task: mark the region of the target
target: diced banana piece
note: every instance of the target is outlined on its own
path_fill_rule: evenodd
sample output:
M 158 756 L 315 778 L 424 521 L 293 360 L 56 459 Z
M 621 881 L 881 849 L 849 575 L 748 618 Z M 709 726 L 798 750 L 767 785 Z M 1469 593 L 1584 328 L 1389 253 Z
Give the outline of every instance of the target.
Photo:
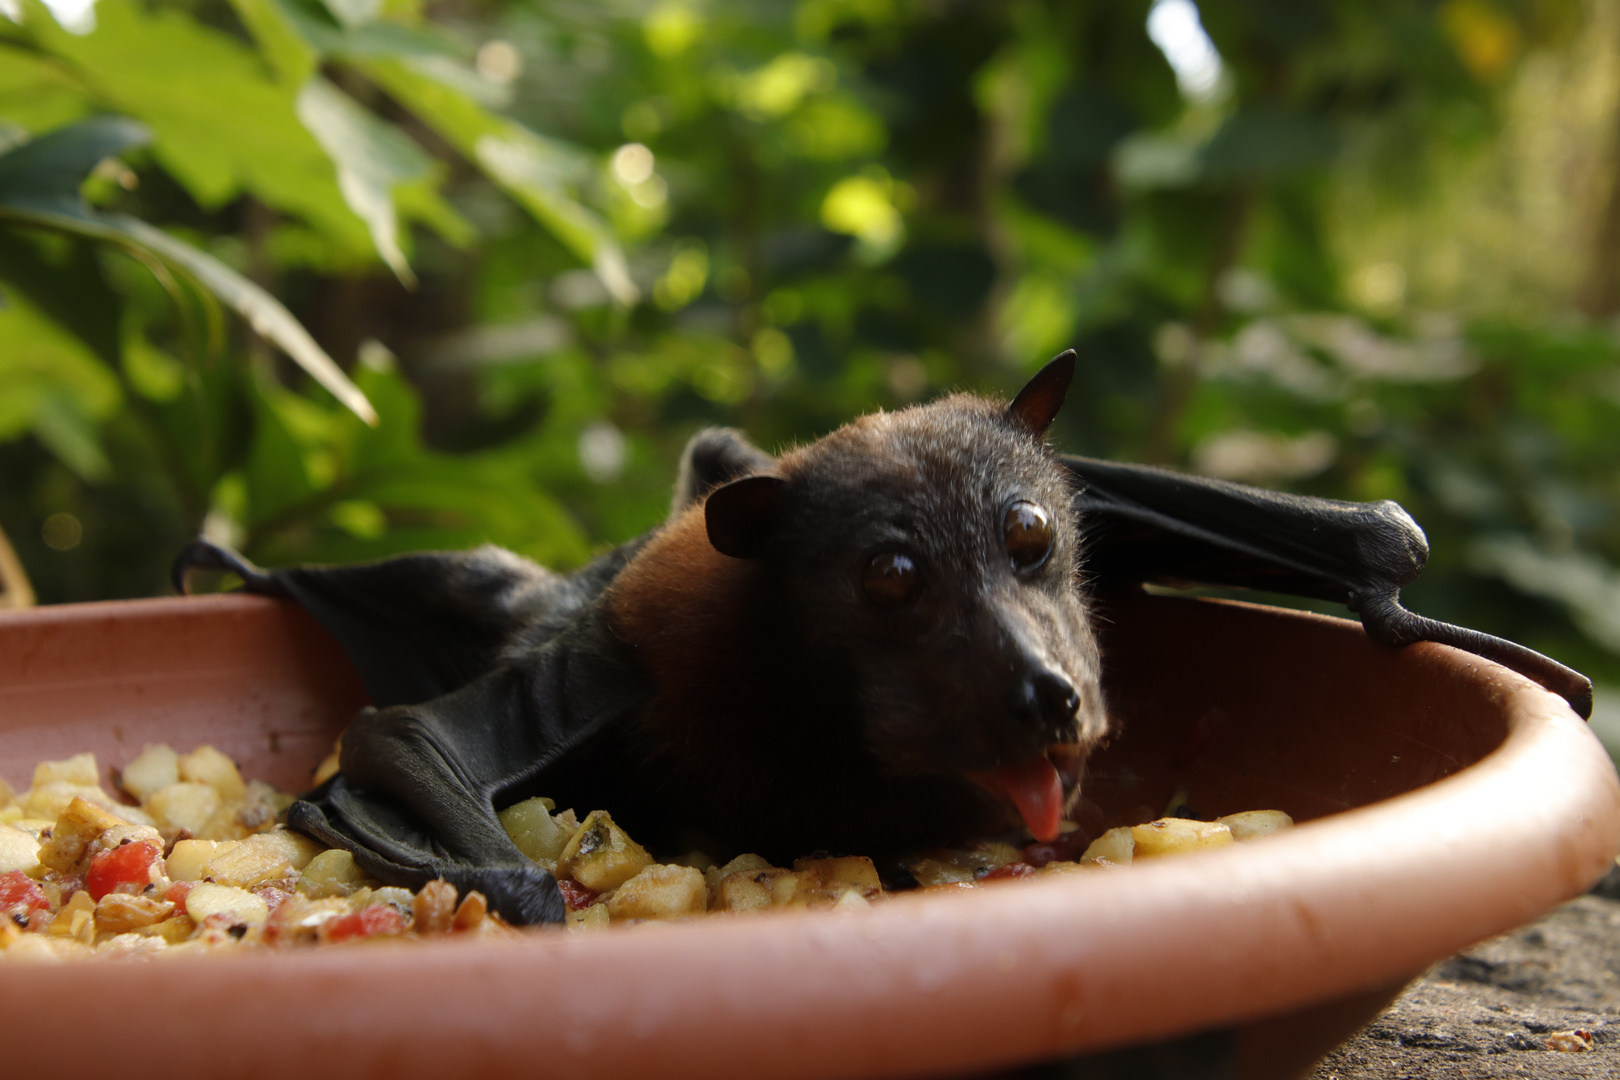
M 106 830 L 129 823 L 104 809 L 79 798 L 74 798 L 57 819 L 52 829 L 51 837 L 39 848 L 39 862 L 49 869 L 66 874 L 83 872 L 88 859 L 92 842 Z
M 36 765 L 32 780 L 32 787 L 39 788 L 47 784 L 59 782 L 84 786 L 99 786 L 99 771 L 94 753 L 84 752 L 65 759 L 43 761 Z
M 718 910 L 745 911 L 785 905 L 791 902 L 798 888 L 799 878 L 794 870 L 768 867 L 761 869 L 747 869 L 734 872 L 723 879 L 719 887 L 716 905 Z
M 146 802 L 146 807 L 161 828 L 172 831 L 184 829 L 196 835 L 204 832 L 210 820 L 220 808 L 221 800 L 219 793 L 214 787 L 206 783 L 181 781 L 167 786 L 154 793 Z
M 609 925 L 609 915 L 606 903 L 598 903 L 568 914 L 566 926 L 572 931 L 586 931 L 604 928 Z
M 1079 861 L 1083 865 L 1126 865 L 1132 861 L 1135 844 L 1132 827 L 1118 827 L 1106 831 L 1089 845 Z
M 666 919 L 705 913 L 707 905 L 706 890 L 702 872 L 694 868 L 667 864 L 655 864 L 645 868 L 618 888 L 607 902 L 608 914 L 614 919 Z
M 53 781 L 35 786 L 23 799 L 22 806 L 25 816 L 53 820 L 60 817 L 74 799 L 81 799 L 91 804 L 108 808 L 116 803 L 102 788 L 94 784 L 77 784 L 64 781 Z
M 303 867 L 296 889 L 301 894 L 311 899 L 319 899 L 347 897 L 362 887 L 376 888 L 379 884 L 357 866 L 351 853 L 342 849 L 332 849 L 319 853 Z M 447 886 L 453 899 L 455 891 L 453 886 Z
M 186 912 L 193 922 L 200 925 L 213 916 L 220 916 L 227 925 L 259 926 L 267 920 L 269 913 L 268 906 L 262 898 L 244 889 L 207 882 L 194 885 L 186 896 Z
M 122 934 L 141 930 L 166 920 L 173 914 L 175 907 L 173 903 L 152 897 L 122 893 L 108 893 L 96 904 L 94 915 L 98 933 Z
M 559 859 L 558 872 L 597 892 L 603 892 L 616 888 L 653 863 L 651 856 L 619 827 L 606 811 L 592 811 L 570 839 Z
M 1146 824 L 1134 826 L 1131 831 L 1134 842 L 1134 858 L 1148 858 L 1227 846 L 1233 843 L 1232 831 L 1221 822 L 1208 822 L 1179 818 L 1162 818 Z
M 286 830 L 275 831 L 252 835 L 212 857 L 205 867 L 203 876 L 219 884 L 247 888 L 271 881 L 289 877 L 306 866 L 323 849 L 315 841 L 299 833 Z
M 215 789 L 223 801 L 238 802 L 244 798 L 245 785 L 234 762 L 220 751 L 209 745 L 204 745 L 179 758 L 178 765 L 181 781 L 207 784 Z
M 20 870 L 26 871 L 38 865 L 40 844 L 36 838 L 25 831 L 9 825 L 0 825 L 0 873 Z
M 162 788 L 180 781 L 178 754 L 166 744 L 149 744 L 121 771 L 121 786 L 135 798 L 144 802 Z
M 204 878 L 209 861 L 238 845 L 241 841 L 217 841 L 193 839 L 185 839 L 175 843 L 166 861 L 166 873 L 172 881 L 199 881 Z
M 570 836 L 550 814 L 555 804 L 549 799 L 536 797 L 518 803 L 499 812 L 498 817 L 503 827 L 516 846 L 533 861 L 554 864 L 568 844 Z
M 1228 826 L 1235 840 L 1241 842 L 1289 828 L 1294 824 L 1292 818 L 1285 812 L 1278 810 L 1252 810 L 1219 817 L 1218 821 Z

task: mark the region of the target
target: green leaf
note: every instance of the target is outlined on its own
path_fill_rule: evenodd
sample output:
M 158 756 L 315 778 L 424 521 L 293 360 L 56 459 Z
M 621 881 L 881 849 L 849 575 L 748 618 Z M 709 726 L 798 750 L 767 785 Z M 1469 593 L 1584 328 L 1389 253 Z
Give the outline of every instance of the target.
M 414 287 L 416 280 L 399 245 L 393 190 L 398 185 L 420 179 L 429 173 L 431 163 L 426 156 L 404 133 L 368 113 L 329 82 L 318 77 L 310 79 L 298 96 L 297 114 L 338 167 L 339 188 L 351 209 L 368 224 L 375 248 L 402 283 Z
M 59 28 L 38 0 L 23 0 L 27 31 L 39 47 L 72 68 L 107 109 L 142 120 L 154 132 L 152 151 L 157 160 L 203 207 L 218 208 L 245 191 L 269 205 L 302 217 L 336 241 L 359 253 L 371 248 L 363 223 L 349 211 L 339 190 L 332 162 L 295 114 L 296 87 L 277 82 L 254 49 L 169 7 L 148 12 L 132 0 L 100 0 L 96 9 L 97 28 L 90 34 L 71 34 Z
M 231 0 L 232 7 L 251 33 L 283 84 L 292 87 L 301 87 L 315 72 L 318 61 L 317 52 L 297 30 L 277 0 Z
M 513 121 L 492 114 L 466 94 L 397 60 L 356 60 L 360 68 L 482 170 L 579 257 L 589 262 L 614 298 L 621 304 L 634 304 L 639 292 L 630 278 L 622 250 L 604 222 L 569 194 L 566 182 L 576 159 L 562 144 L 547 139 Z
M 348 408 L 371 424 L 377 417 L 366 399 L 301 325 L 272 295 L 218 260 L 137 219 L 123 215 L 102 214 L 86 206 L 76 192 L 85 172 L 111 150 L 137 144 L 145 134 L 139 126 L 116 118 L 97 118 L 45 136 L 0 155 L 0 222 L 10 221 L 113 244 L 181 271 L 197 286 L 242 315 L 256 333 L 277 345 Z

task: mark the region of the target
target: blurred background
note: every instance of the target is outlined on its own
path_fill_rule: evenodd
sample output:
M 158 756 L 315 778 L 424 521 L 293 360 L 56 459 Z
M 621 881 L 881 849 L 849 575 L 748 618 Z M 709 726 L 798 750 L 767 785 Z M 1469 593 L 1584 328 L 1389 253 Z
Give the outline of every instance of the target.
M 1057 351 L 1078 349 L 1080 372 L 1052 438 L 1063 449 L 1339 498 L 1400 500 L 1428 531 L 1434 555 L 1406 600 L 1418 611 L 1520 640 L 1595 676 L 1601 729 L 1619 733 L 1620 561 L 1620 5 L 1593 0 L 757 0 L 0 0 L 0 526 L 9 602 L 53 603 L 164 594 L 170 557 L 201 529 L 265 563 L 354 560 L 491 541 L 563 569 L 662 520 L 681 444 L 700 425 L 736 424 L 769 449 L 816 437 L 854 415 L 968 388 L 1009 394 Z

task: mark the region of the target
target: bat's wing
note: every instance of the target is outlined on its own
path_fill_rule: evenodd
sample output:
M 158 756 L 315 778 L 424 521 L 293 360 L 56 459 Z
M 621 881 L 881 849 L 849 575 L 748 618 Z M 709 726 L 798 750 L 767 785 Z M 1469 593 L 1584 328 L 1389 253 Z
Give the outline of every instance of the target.
M 1410 613 L 1399 604 L 1399 590 L 1419 576 L 1428 555 L 1427 540 L 1414 520 L 1394 501 L 1356 503 L 1287 494 L 1152 467 L 1062 456 L 1080 489 L 1073 503 L 1082 516 L 1087 574 L 1101 586 L 1144 582 L 1208 584 L 1252 588 L 1341 602 L 1358 613 L 1370 638 L 1393 647 L 1426 640 L 1451 645 L 1503 664 L 1567 699 L 1579 716 L 1591 715 L 1592 685 L 1584 675 L 1516 643 Z
M 573 575 L 563 577 L 498 547 L 488 546 L 464 552 L 429 552 L 355 565 L 294 567 L 265 572 L 224 546 L 199 538 L 182 551 L 173 566 L 176 591 L 184 592 L 188 570 L 226 570 L 241 576 L 248 591 L 296 600 L 336 638 L 354 664 L 376 707 L 427 701 L 464 686 L 493 669 L 525 640 L 545 640 L 590 603 L 635 550 L 633 544 L 615 550 Z
M 439 877 L 464 891 L 478 889 L 507 920 L 520 924 L 561 921 L 565 911 L 555 881 L 513 845 L 496 815 L 495 807 L 568 781 L 562 774 L 577 757 L 622 734 L 626 719 L 647 697 L 651 688 L 593 605 L 545 644 L 518 661 L 495 669 L 454 692 L 423 703 L 363 711 L 344 735 L 340 774 L 289 809 L 289 825 L 353 852 L 358 866 L 386 883 L 416 888 Z

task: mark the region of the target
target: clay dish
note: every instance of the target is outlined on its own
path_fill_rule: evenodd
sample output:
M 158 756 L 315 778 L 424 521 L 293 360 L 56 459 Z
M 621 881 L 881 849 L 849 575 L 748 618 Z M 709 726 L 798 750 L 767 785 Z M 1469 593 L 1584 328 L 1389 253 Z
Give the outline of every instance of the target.
M 1579 894 L 1605 872 L 1620 845 L 1620 784 L 1598 741 L 1560 699 L 1499 666 L 1439 645 L 1381 649 L 1352 622 L 1246 605 L 1140 596 L 1111 605 L 1106 643 L 1110 693 L 1122 732 L 1093 764 L 1086 827 L 1148 820 L 1174 796 L 1206 816 L 1266 807 L 1290 811 L 1301 827 L 1248 845 L 1129 867 L 897 898 L 866 911 L 723 917 L 586 934 L 541 933 L 512 945 L 451 940 L 140 962 L 0 965 L 0 1014 L 13 1018 L 7 1073 L 50 1075 L 64 1067 L 121 1077 L 339 1075 L 349 1080 L 521 1075 L 676 1078 L 768 1074 L 774 1079 L 965 1073 L 1212 1029 L 1233 1028 L 1237 1076 L 1294 1076 L 1428 964 Z M 337 647 L 299 609 L 255 597 L 232 596 L 66 606 L 0 616 L 0 776 L 24 786 L 34 761 L 91 749 L 105 766 L 123 765 L 148 741 L 215 744 L 238 760 L 245 775 L 298 789 L 364 696 Z

